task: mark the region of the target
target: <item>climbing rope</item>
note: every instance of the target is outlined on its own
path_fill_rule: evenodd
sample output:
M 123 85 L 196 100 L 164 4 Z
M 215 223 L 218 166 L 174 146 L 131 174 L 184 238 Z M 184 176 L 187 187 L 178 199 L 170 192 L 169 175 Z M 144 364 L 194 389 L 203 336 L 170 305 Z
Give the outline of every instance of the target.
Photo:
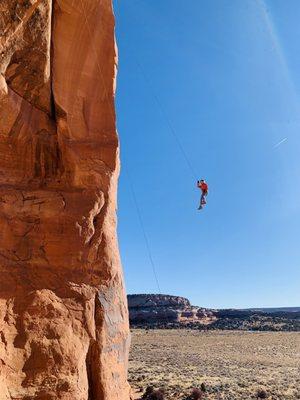
M 146 246 L 150 263 L 152 268 L 153 273 L 159 293 L 160 294 L 161 294 L 161 290 L 155 265 L 153 258 L 149 241 L 144 224 L 141 211 L 139 205 L 135 191 L 132 182 L 129 172 L 126 168 L 125 170 L 129 183 L 130 189 L 137 213 L 139 220 L 144 239 Z
M 135 59 L 136 63 L 138 66 L 146 82 L 151 90 L 153 97 L 155 100 L 157 104 L 157 106 L 165 120 L 166 124 L 168 127 L 170 132 L 174 138 L 190 171 L 191 175 L 193 179 L 197 180 L 197 174 L 196 174 L 194 169 L 180 140 L 165 110 L 165 109 L 160 100 L 154 89 L 154 88 L 150 79 L 146 74 L 141 64 L 137 58 Z
M 125 169 L 134 203 L 138 217 L 140 225 L 143 235 L 150 263 L 155 280 L 159 293 L 161 293 L 161 290 L 155 265 L 151 250 L 150 243 L 145 228 L 141 211 L 133 185 L 128 169 Z M 104 78 L 103 72 L 98 60 L 98 55 L 92 40 L 92 36 L 83 2 L 83 0 L 80 0 L 85 21 L 89 35 L 91 44 L 94 52 L 97 67 L 102 80 L 102 82 L 106 98 L 109 103 L 109 110 L 114 121 L 115 119 L 115 112 L 112 105 L 109 101 L 108 91 L 106 85 Z M 101 0 L 100 0 L 99 4 L 101 4 Z
M 180 151 L 187 165 L 193 179 L 197 180 L 197 175 L 189 158 L 169 117 L 168 116 L 166 111 L 156 92 L 150 79 L 147 75 L 142 65 L 135 55 L 135 60 L 137 65 L 140 70 L 142 75 L 150 90 L 160 112 L 164 119 L 166 124 Z M 136 210 L 143 235 L 150 263 L 159 293 L 161 292 L 158 276 L 151 250 L 150 244 L 143 220 L 142 214 L 129 172 L 127 167 L 125 170 L 128 180 L 133 200 Z M 83 1 L 84 0 L 80 0 L 81 6 L 89 36 L 91 45 L 95 55 L 96 65 L 101 78 L 105 96 L 109 104 L 109 110 L 114 121 L 115 119 L 115 111 L 112 104 L 111 105 L 106 85 L 103 72 L 98 60 L 98 54 L 93 41 L 92 40 L 92 35 Z M 101 0 L 98 2 L 101 6 Z
M 147 74 L 146 74 L 144 69 L 136 54 L 133 54 L 136 64 L 140 70 L 142 75 L 150 90 L 159 110 L 165 121 L 165 122 L 169 129 L 169 131 L 173 137 L 187 165 L 193 179 L 196 181 L 198 178 L 194 168 L 191 162 L 173 125 L 166 111 L 155 90 L 151 80 Z

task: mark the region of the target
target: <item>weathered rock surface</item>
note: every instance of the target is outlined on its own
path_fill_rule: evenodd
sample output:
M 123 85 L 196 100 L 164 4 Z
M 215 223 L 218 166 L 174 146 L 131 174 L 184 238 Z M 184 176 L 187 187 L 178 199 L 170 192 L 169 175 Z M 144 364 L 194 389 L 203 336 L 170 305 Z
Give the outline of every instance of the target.
M 183 325 L 190 323 L 199 323 L 206 324 L 211 322 L 215 319 L 214 314 L 211 310 L 194 306 L 191 305 L 188 299 L 176 296 L 155 294 L 137 294 L 135 295 L 127 295 L 130 319 L 131 325 L 145 324 L 143 323 L 156 325 L 162 323 L 176 323 Z
M 116 54 L 114 38 L 114 22 L 111 0 L 0 0 L 0 234 L 0 400 L 25 399 L 102 400 L 129 399 L 129 390 L 126 379 L 128 343 L 128 317 L 115 229 L 116 186 L 119 169 L 118 142 L 115 125 L 114 98 L 116 67 Z

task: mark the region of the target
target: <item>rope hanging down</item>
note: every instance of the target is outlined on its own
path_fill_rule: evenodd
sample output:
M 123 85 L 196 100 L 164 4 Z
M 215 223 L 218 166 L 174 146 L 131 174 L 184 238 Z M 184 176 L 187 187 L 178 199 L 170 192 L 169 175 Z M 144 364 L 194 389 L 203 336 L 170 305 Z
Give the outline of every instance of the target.
M 128 170 L 125 170 L 130 186 L 130 188 L 134 203 L 137 213 L 143 235 L 148 254 L 149 259 L 155 279 L 156 283 L 159 293 L 161 293 L 161 291 L 157 273 L 151 250 L 150 245 L 143 221 L 142 215 L 131 179 Z M 79 0 L 81 1 L 82 10 L 85 20 L 86 25 L 90 39 L 91 44 L 95 55 L 96 64 L 100 75 L 102 80 L 102 83 L 109 106 L 109 109 L 112 116 L 113 120 L 115 120 L 115 113 L 112 105 L 109 101 L 108 92 L 101 67 L 98 61 L 98 55 L 96 49 L 92 40 L 92 36 L 87 17 L 83 2 L 83 0 Z M 102 1 L 100 0 L 100 5 Z
M 159 109 L 165 120 L 167 125 L 179 148 L 184 158 L 189 169 L 193 179 L 198 180 L 197 175 L 189 158 L 169 118 L 168 117 L 166 112 L 162 104 L 151 83 L 151 81 L 146 74 L 141 64 L 135 56 L 136 62 L 142 74 L 150 89 Z M 89 26 L 88 21 L 84 7 L 83 0 L 79 0 L 81 1 L 82 9 L 90 39 L 91 44 L 95 54 L 96 63 L 101 76 L 102 82 L 108 103 L 109 101 L 108 93 L 105 82 L 102 70 L 100 65 L 98 61 L 97 52 L 94 45 L 93 41 L 91 39 L 92 38 L 91 31 Z M 109 107 L 111 114 L 115 120 L 115 114 L 113 109 L 112 111 L 112 105 L 109 103 Z M 100 5 L 102 1 L 100 0 Z
M 151 79 L 147 75 L 142 65 L 137 58 L 136 54 L 134 54 L 135 61 L 141 72 L 153 96 L 162 115 L 165 120 L 166 124 L 167 125 L 172 136 L 173 136 L 182 155 L 194 180 L 197 181 L 198 179 L 198 174 L 196 174 L 195 170 L 181 142 L 171 121 L 166 112 L 164 107 L 157 94 L 152 84 Z M 130 2 L 126 4 L 131 8 Z
M 143 221 L 143 220 L 140 208 L 138 202 L 137 198 L 128 170 L 125 170 L 130 186 L 130 188 L 132 195 L 139 220 L 141 228 L 145 242 L 148 254 L 149 259 L 155 279 L 159 293 L 160 294 L 162 293 L 161 290 L 156 269 L 151 250 L 150 245 Z
M 146 74 L 141 64 L 136 57 L 136 63 L 141 71 L 142 74 L 150 89 L 159 109 L 164 118 L 166 123 L 178 146 L 182 154 L 183 158 L 184 158 L 192 176 L 196 181 L 197 179 L 197 174 L 196 174 L 191 162 L 190 161 L 184 148 L 170 120 L 168 117 L 163 105 L 159 99 L 158 95 L 156 93 L 150 80 Z

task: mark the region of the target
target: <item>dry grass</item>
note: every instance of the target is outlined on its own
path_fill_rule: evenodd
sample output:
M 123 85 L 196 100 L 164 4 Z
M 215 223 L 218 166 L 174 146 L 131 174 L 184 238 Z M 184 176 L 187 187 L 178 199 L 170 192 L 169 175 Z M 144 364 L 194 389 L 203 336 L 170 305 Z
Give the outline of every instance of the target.
M 260 390 L 268 393 L 268 399 L 279 400 L 300 399 L 300 333 L 278 332 L 265 332 L 215 331 L 205 332 L 182 330 L 133 330 L 130 360 L 129 381 L 138 394 L 150 385 L 156 388 L 166 388 L 166 399 L 185 399 L 192 389 L 200 386 L 204 382 L 207 390 L 204 398 L 233 400 L 238 399 L 255 399 Z M 137 399 L 142 395 L 136 395 Z

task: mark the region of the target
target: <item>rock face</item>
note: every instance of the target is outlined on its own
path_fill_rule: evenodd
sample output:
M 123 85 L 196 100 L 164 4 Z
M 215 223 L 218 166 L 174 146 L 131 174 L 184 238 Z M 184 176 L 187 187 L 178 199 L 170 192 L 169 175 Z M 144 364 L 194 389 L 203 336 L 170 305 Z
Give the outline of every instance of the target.
M 214 320 L 214 313 L 209 310 L 191 305 L 188 299 L 182 297 L 156 294 L 139 294 L 135 295 L 127 295 L 129 309 L 130 321 L 133 326 L 135 325 L 144 324 L 157 325 L 166 323 L 175 323 L 183 325 L 191 323 L 198 323 L 205 324 Z
M 114 22 L 111 0 L 1 0 L 0 9 L 0 240 L 0 400 L 24 399 L 102 400 L 129 399 L 129 389 L 126 379 L 128 343 L 128 317 L 115 228 L 116 188 L 119 169 L 118 142 L 115 123 L 114 100 L 116 65 L 116 52 L 114 38 Z

